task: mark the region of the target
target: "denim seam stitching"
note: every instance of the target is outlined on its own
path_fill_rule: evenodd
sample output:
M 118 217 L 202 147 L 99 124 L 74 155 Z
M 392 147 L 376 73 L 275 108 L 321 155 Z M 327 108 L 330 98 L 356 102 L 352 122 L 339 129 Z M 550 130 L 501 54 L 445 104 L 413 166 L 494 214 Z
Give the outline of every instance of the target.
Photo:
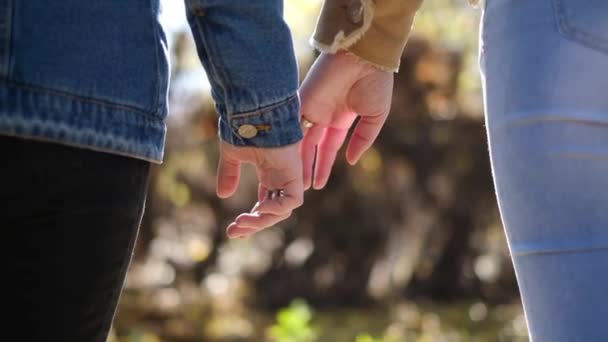
M 156 112 L 160 111 L 162 102 L 160 98 L 161 79 L 160 64 L 160 58 L 159 53 L 160 45 L 157 38 L 158 36 L 158 28 L 152 19 L 153 32 L 154 34 L 153 40 L 154 42 L 155 60 L 156 80 L 155 79 L 156 84 L 155 88 L 154 103 L 152 107 Z
M 220 77 L 220 73 L 215 64 L 215 58 L 213 57 L 209 48 L 209 43 L 202 24 L 200 22 L 202 19 L 194 14 L 192 14 L 193 18 L 192 18 L 196 26 L 199 36 L 202 45 L 205 50 L 208 63 L 210 70 L 209 76 L 213 78 L 215 83 L 216 83 L 221 87 L 223 92 L 227 94 L 227 88 L 223 81 L 223 78 Z M 190 4 L 190 10 L 194 10 L 191 6 Z
M 225 96 L 228 92 L 228 87 L 224 84 L 223 80 L 220 76 L 220 71 L 216 67 L 214 62 L 215 58 L 211 56 L 209 49 L 209 43 L 206 38 L 203 27 L 199 21 L 198 17 L 195 17 L 194 20 L 196 24 L 197 30 L 199 34 L 199 38 L 206 52 L 206 55 L 210 71 L 209 76 L 214 78 L 214 82 L 221 88 Z M 224 137 L 228 139 L 228 142 L 236 145 L 237 142 L 244 143 L 244 142 L 234 129 L 230 123 L 230 115 L 226 115 L 224 118 L 219 112 L 220 120 L 226 120 L 226 125 L 230 131 L 230 137 Z
M 229 124 L 233 131 L 237 131 L 239 126 L 233 122 L 237 120 L 253 117 L 257 117 L 265 114 L 275 109 L 290 105 L 293 101 L 298 99 L 297 94 L 291 96 L 284 100 L 282 100 L 274 104 L 268 106 L 262 107 L 253 111 L 243 113 L 230 116 Z
M 5 32 L 1 32 L 0 39 L 6 39 L 5 46 L 3 47 L 4 51 L 0 51 L 0 53 L 3 53 L 3 56 L 0 56 L 0 76 L 9 76 L 12 45 L 12 37 L 13 15 L 13 6 L 12 1 L 8 0 L 5 4 L 6 8 L 5 10 L 6 18 L 6 25 Z
M 220 87 L 226 96 L 228 92 L 228 89 L 220 76 L 220 73 L 215 64 L 215 58 L 211 54 L 209 48 L 209 44 L 200 18 L 193 13 L 194 10 L 192 1 L 187 1 L 188 8 L 191 12 L 192 20 L 196 26 L 197 31 L 202 46 L 206 53 L 207 63 L 209 65 L 208 76 L 212 78 L 215 83 Z M 219 112 L 220 120 L 226 121 L 226 125 L 231 132 L 230 137 L 223 137 L 230 140 L 227 142 L 234 144 L 237 142 L 243 143 L 242 139 L 237 134 L 230 123 L 230 114 L 225 119 Z
M 24 83 L 5 78 L 0 78 L 0 81 L 6 82 L 11 87 L 33 92 L 41 94 L 59 96 L 69 100 L 73 100 L 105 107 L 109 109 L 117 109 L 126 110 L 142 116 L 146 121 L 156 121 L 153 119 L 163 119 L 157 113 L 144 111 L 138 108 L 122 104 L 111 102 L 104 100 L 77 95 L 62 91 L 41 86 Z
M 550 249 L 528 250 L 516 250 L 512 248 L 511 252 L 514 257 L 533 256 L 537 255 L 552 254 L 580 253 L 595 252 L 595 251 L 608 250 L 608 247 L 602 246 L 591 246 L 587 247 L 583 247 L 563 248 Z
M 279 101 L 279 102 L 250 111 L 239 113 L 232 114 L 228 114 L 230 121 L 237 119 L 254 116 L 258 116 L 262 115 L 279 107 L 290 104 L 292 102 L 297 99 L 297 94 L 289 96 L 288 98 Z
M 236 97 L 232 91 L 232 87 L 225 84 L 223 80 L 230 80 L 231 78 L 225 71 L 232 69 L 224 64 L 224 60 L 217 49 L 218 57 L 217 59 L 213 54 L 214 51 L 213 46 L 221 46 L 221 44 L 217 44 L 214 39 L 217 35 L 212 32 L 207 32 L 208 29 L 200 23 L 204 20 L 197 16 L 198 20 L 196 20 L 201 36 L 201 41 L 205 48 L 207 53 L 206 55 L 210 65 L 215 77 L 214 82 L 222 87 L 224 98 L 224 104 Z M 228 114 L 228 121 L 230 118 Z M 201 4 L 201 10 L 203 7 Z
M 563 0 L 553 0 L 554 10 L 557 17 L 558 32 L 568 39 L 582 44 L 590 48 L 606 52 L 608 52 L 608 39 L 599 38 L 588 32 L 578 29 L 571 25 L 570 21 L 565 11 Z

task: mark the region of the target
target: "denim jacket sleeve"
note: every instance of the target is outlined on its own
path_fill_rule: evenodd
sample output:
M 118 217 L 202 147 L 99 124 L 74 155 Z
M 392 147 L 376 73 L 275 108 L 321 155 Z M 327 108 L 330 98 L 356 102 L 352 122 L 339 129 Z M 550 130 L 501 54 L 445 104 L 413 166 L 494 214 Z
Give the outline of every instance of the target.
M 298 73 L 290 31 L 283 19 L 283 0 L 185 0 L 188 21 L 192 30 L 200 59 L 207 72 L 219 117 L 219 135 L 222 140 L 237 146 L 274 147 L 289 145 L 300 140 L 302 136 L 299 120 Z

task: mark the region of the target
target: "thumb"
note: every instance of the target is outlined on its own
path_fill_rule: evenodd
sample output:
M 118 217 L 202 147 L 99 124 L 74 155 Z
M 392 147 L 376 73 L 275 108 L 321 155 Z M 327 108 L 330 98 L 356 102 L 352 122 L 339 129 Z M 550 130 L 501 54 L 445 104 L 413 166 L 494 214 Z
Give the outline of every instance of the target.
M 216 192 L 219 198 L 226 198 L 232 196 L 236 190 L 238 186 L 240 177 L 240 164 L 241 164 L 239 160 L 229 158 L 222 152 L 220 152 L 220 157 L 218 165 L 217 178 L 217 185 Z

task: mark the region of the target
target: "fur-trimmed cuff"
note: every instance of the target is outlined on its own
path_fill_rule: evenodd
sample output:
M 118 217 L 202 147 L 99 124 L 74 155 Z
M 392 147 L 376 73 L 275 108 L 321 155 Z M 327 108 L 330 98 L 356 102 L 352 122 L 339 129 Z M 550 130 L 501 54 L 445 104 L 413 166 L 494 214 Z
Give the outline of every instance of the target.
M 366 62 L 383 70 L 396 72 L 399 67 L 401 56 L 411 28 L 416 11 L 423 0 L 384 0 L 380 1 L 368 0 L 325 0 L 318 20 L 316 29 L 311 40 L 311 45 L 323 52 L 334 53 L 340 50 L 346 50 L 354 54 Z
M 357 42 L 371 26 L 374 16 L 375 5 L 373 0 L 351 0 L 349 1 L 325 1 L 323 7 L 318 23 L 317 28 L 310 41 L 313 46 L 322 52 L 331 53 L 335 53 L 340 50 L 345 50 Z

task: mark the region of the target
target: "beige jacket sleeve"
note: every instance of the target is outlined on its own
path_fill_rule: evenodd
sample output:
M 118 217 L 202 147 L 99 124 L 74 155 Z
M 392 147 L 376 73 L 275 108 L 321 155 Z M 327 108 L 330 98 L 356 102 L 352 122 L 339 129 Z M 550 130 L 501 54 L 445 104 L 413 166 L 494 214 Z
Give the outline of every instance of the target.
M 312 45 L 323 52 L 334 53 L 340 50 L 347 50 L 368 62 L 385 70 L 398 71 L 400 58 L 409 35 L 415 14 L 423 0 L 324 0 L 316 29 L 311 40 Z

